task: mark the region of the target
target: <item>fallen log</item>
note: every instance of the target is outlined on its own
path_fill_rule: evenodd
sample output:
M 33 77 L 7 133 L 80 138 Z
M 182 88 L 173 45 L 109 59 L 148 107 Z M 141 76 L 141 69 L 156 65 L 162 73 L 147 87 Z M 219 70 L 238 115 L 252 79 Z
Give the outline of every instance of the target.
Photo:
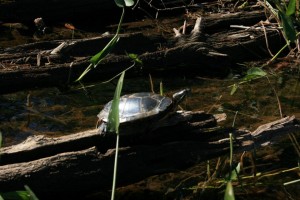
M 231 132 L 235 135 L 234 149 L 236 152 L 247 151 L 269 144 L 286 135 L 300 130 L 300 122 L 293 117 L 288 117 L 260 126 L 257 130 L 252 132 L 245 130 L 236 130 L 223 128 L 219 129 L 205 128 L 214 126 L 211 123 L 199 125 L 200 120 L 190 118 L 187 122 L 181 122 L 173 127 L 166 127 L 158 130 L 144 138 L 138 137 L 135 141 L 131 138 L 127 140 L 127 144 L 121 142 L 121 146 L 119 154 L 118 181 L 118 186 L 129 184 L 143 179 L 152 175 L 184 169 L 202 161 L 229 153 L 229 146 L 228 133 Z M 55 138 L 41 139 L 27 145 L 22 144 L 2 149 L 3 157 L 15 156 L 15 152 L 23 153 L 27 151 L 31 154 L 40 154 L 38 158 L 28 161 L 0 166 L 0 187 L 2 191 L 17 189 L 21 188 L 25 184 L 29 185 L 41 199 L 66 198 L 76 197 L 81 198 L 92 191 L 106 190 L 111 187 L 111 180 L 113 168 L 114 154 L 113 143 L 105 149 L 100 150 L 102 145 L 98 144 L 105 141 L 100 138 L 102 134 L 98 134 L 97 139 L 87 141 L 83 136 L 78 139 L 78 144 L 83 146 L 79 151 L 77 146 L 65 148 L 63 147 L 70 145 L 66 142 L 58 142 L 57 149 L 61 149 L 61 151 L 46 153 L 41 153 L 40 148 L 45 145 L 52 146 L 52 151 L 55 147 L 55 141 L 63 141 Z M 211 116 L 206 118 L 203 113 L 197 116 L 204 117 L 206 120 L 211 121 Z M 68 136 L 73 144 L 74 136 Z M 126 141 L 126 138 L 121 136 L 121 141 Z M 94 136 L 91 131 L 86 133 Z M 44 154 L 47 157 L 40 157 Z M 175 134 L 173 130 L 178 130 Z M 89 149 L 87 142 L 91 146 Z
M 60 153 L 71 151 L 77 151 L 92 147 L 93 146 L 97 146 L 98 150 L 103 153 L 110 149 L 114 148 L 115 144 L 115 135 L 106 135 L 100 134 L 98 128 L 74 134 L 55 138 L 50 138 L 42 135 L 29 137 L 23 142 L 14 146 L 5 147 L 1 149 L 1 160 L 0 165 L 22 162 L 26 162 L 37 159 L 54 155 Z M 202 111 L 196 112 L 189 112 L 177 113 L 167 120 L 166 119 L 166 124 L 160 124 L 159 130 L 153 132 L 149 135 L 135 136 L 129 136 L 123 137 L 120 146 L 130 146 L 138 144 L 159 144 L 165 141 L 170 142 L 182 137 L 182 131 L 193 130 L 197 130 L 203 128 L 215 127 L 217 122 L 215 117 L 213 115 L 207 114 Z
M 268 52 L 265 42 L 265 35 L 263 30 L 253 27 L 246 30 L 235 30 L 231 29 L 224 32 L 219 32 L 213 33 L 209 36 L 203 34 L 200 29 L 201 23 L 193 28 L 200 30 L 192 32 L 190 35 L 183 35 L 178 38 L 165 37 L 159 34 L 149 36 L 148 32 L 130 33 L 121 34 L 121 39 L 114 51 L 100 63 L 99 67 L 87 76 L 87 80 L 106 80 L 122 71 L 131 65 L 131 60 L 124 52 L 136 53 L 143 62 L 143 67 L 133 71 L 133 73 L 129 73 L 131 76 L 152 73 L 150 74 L 169 75 L 175 73 L 188 76 L 191 75 L 207 75 L 216 77 L 223 77 L 227 75 L 230 68 L 239 62 L 247 60 L 262 58 L 268 56 Z M 0 93 L 34 87 L 52 86 L 65 87 L 79 77 L 79 76 L 89 64 L 89 58 L 98 52 L 112 37 L 111 35 L 94 38 L 62 41 L 58 40 L 34 43 L 0 50 Z M 218 20 L 217 26 L 222 22 L 228 27 L 228 22 L 242 22 L 237 19 L 242 16 L 247 21 L 261 20 L 261 11 L 254 11 L 253 14 L 243 13 L 223 15 L 217 14 L 205 18 L 203 23 L 211 23 L 213 19 Z M 270 49 L 278 49 L 281 45 L 280 40 L 281 36 L 276 29 L 266 29 L 266 35 L 272 43 L 268 45 Z M 207 28 L 210 29 L 216 26 L 212 26 Z M 255 14 L 259 15 L 255 18 Z

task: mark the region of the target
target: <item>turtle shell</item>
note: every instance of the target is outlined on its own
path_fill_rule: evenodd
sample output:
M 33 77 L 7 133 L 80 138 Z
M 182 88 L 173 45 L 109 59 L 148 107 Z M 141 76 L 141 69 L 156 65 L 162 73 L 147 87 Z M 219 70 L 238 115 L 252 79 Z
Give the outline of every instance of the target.
M 169 109 L 172 105 L 172 99 L 168 97 L 163 96 L 153 93 L 135 93 L 133 94 L 125 95 L 120 98 L 119 109 L 119 113 L 120 123 L 132 122 L 138 120 L 149 119 L 156 116 L 162 116 L 167 113 Z M 97 115 L 100 120 L 107 122 L 109 112 L 111 107 L 112 101 L 109 101 L 105 106 L 101 112 Z

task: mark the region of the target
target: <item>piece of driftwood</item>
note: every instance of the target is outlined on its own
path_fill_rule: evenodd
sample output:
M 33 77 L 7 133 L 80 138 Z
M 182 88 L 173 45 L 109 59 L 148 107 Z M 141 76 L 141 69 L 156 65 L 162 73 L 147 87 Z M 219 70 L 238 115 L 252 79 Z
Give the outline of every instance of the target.
M 117 46 L 109 56 L 105 58 L 93 72 L 88 75 L 86 80 L 105 80 L 117 74 L 131 65 L 131 60 L 125 53 L 136 53 L 143 62 L 143 67 L 132 71 L 131 76 L 152 73 L 162 75 L 178 74 L 193 75 L 198 74 L 222 77 L 227 75 L 230 69 L 235 63 L 251 59 L 255 59 L 262 58 L 268 55 L 265 39 L 264 30 L 253 27 L 246 30 L 242 30 L 230 29 L 223 32 L 212 32 L 214 26 L 218 30 L 217 26 L 223 24 L 222 30 L 231 23 L 243 23 L 241 19 L 248 23 L 256 21 L 257 23 L 263 19 L 261 10 L 251 12 L 243 12 L 232 14 L 216 14 L 202 18 L 202 24 L 195 25 L 194 32 L 176 38 L 168 36 L 168 37 L 158 34 L 149 35 L 149 31 L 145 30 L 139 33 L 121 34 L 121 38 Z M 32 87 L 53 86 L 65 86 L 79 77 L 79 76 L 89 64 L 90 57 L 98 52 L 111 39 L 113 35 L 107 35 L 94 38 L 76 40 L 60 41 L 50 41 L 28 44 L 4 49 L 0 50 L 0 93 Z M 270 49 L 279 49 L 281 37 L 277 30 L 267 28 L 266 33 L 268 40 L 273 42 L 269 46 Z M 200 29 L 203 25 L 203 30 L 208 30 L 210 35 L 203 34 Z M 220 23 L 213 24 L 214 19 Z
M 159 129 L 143 139 L 139 137 L 134 142 L 133 138 L 127 139 L 124 137 L 120 137 L 121 145 L 118 164 L 118 186 L 129 184 L 143 179 L 152 175 L 180 170 L 184 169 L 202 161 L 226 154 L 229 150 L 228 132 L 232 132 L 235 137 L 234 150 L 238 152 L 243 151 L 247 151 L 272 143 L 276 142 L 277 139 L 286 135 L 300 130 L 300 122 L 293 117 L 287 117 L 261 126 L 256 130 L 252 132 L 245 130 L 222 129 L 204 128 L 215 126 L 216 122 L 210 115 L 201 112 L 194 115 L 188 114 L 188 122 L 184 116 L 186 113 L 175 115 L 173 119 L 183 117 L 185 120 L 176 125 Z M 9 161 L 8 157 L 16 158 L 17 151 L 25 157 L 31 154 L 39 154 L 35 157 L 23 158 L 26 162 L 11 164 L 0 166 L 0 188 L 4 191 L 22 188 L 24 184 L 29 185 L 41 199 L 66 198 L 81 198 L 90 192 L 109 189 L 111 185 L 114 157 L 113 143 L 101 150 L 101 145 L 104 141 L 101 135 L 95 136 L 95 131 L 90 131 L 76 135 L 78 143 L 74 142 L 76 137 L 72 136 L 63 136 L 64 139 L 54 138 L 40 138 L 29 140 L 22 144 L 2 149 L 3 157 Z M 70 143 L 66 142 L 66 137 L 70 137 Z M 127 145 L 121 142 L 127 140 Z M 201 118 L 204 119 L 201 124 Z M 87 140 L 88 136 L 91 140 Z M 82 144 L 82 148 L 78 147 Z

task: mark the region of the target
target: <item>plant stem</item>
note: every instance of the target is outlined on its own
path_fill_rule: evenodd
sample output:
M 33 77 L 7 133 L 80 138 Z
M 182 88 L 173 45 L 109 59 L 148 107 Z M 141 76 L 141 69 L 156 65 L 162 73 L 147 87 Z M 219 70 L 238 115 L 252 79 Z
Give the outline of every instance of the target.
M 230 145 L 230 174 L 229 178 L 230 176 L 229 180 L 231 180 L 232 167 L 233 159 L 233 140 L 232 133 L 229 133 Z
M 274 61 L 285 48 L 289 46 L 289 45 L 288 41 L 276 54 L 276 55 L 272 57 L 272 59 L 267 63 L 270 63 Z
M 118 154 L 119 142 L 119 134 L 115 134 L 117 135 L 116 141 L 115 156 L 114 164 L 113 179 L 112 189 L 111 200 L 114 200 L 115 194 L 116 185 L 117 169 Z

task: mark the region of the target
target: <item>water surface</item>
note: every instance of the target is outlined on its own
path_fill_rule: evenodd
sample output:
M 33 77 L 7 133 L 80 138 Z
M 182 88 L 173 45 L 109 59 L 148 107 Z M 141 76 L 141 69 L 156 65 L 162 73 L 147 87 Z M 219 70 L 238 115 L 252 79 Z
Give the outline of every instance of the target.
M 250 130 L 254 129 L 259 125 L 280 118 L 280 108 L 283 115 L 295 115 L 300 119 L 300 106 L 299 73 L 284 73 L 282 72 L 275 75 L 270 75 L 269 82 L 267 78 L 263 78 L 241 85 L 234 95 L 230 95 L 231 87 L 232 83 L 239 83 L 240 79 L 234 78 L 230 78 L 223 80 L 198 77 L 190 78 L 181 77 L 163 78 L 153 77 L 154 87 L 155 92 L 159 92 L 159 83 L 162 82 L 164 86 L 164 91 L 166 95 L 170 95 L 178 90 L 188 87 L 192 89 L 191 93 L 181 105 L 182 108 L 188 110 L 203 110 L 210 113 L 227 113 L 228 119 L 221 125 L 230 126 L 234 123 L 234 126 L 238 128 L 246 128 Z M 66 92 L 62 92 L 55 88 L 47 88 L 43 89 L 22 91 L 10 94 L 0 95 L 0 108 L 1 112 L 0 117 L 0 129 L 4 137 L 4 146 L 19 143 L 31 135 L 46 135 L 52 137 L 70 134 L 89 129 L 95 128 L 97 121 L 97 115 L 103 107 L 104 104 L 111 100 L 114 94 L 115 84 L 111 83 L 107 84 L 93 83 L 95 84 L 87 84 L 85 89 L 74 88 L 70 91 Z M 151 92 L 151 87 L 147 77 L 132 79 L 125 79 L 122 94 L 137 92 Z M 278 98 L 280 102 L 278 105 Z

